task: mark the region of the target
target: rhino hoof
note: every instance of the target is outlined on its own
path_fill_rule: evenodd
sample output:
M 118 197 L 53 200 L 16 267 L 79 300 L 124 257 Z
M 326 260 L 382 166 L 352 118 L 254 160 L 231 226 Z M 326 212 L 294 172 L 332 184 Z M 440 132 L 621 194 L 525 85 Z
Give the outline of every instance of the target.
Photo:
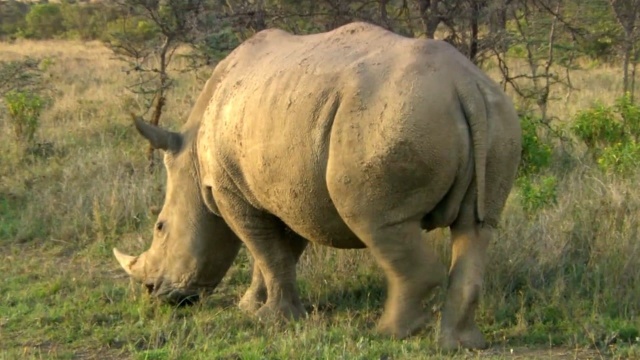
M 301 319 L 299 318 L 305 317 L 306 313 L 303 308 L 301 304 L 298 306 L 285 301 L 282 301 L 278 303 L 273 303 L 267 302 L 256 312 L 256 316 L 261 320 L 267 321 L 272 320 L 283 320 L 287 321 Z
M 440 346 L 443 351 L 455 351 L 460 349 L 481 350 L 488 348 L 488 344 L 482 332 L 475 326 L 469 330 L 461 332 L 457 334 L 446 334 L 441 336 L 440 341 Z
M 429 317 L 422 314 L 404 322 L 400 321 L 393 321 L 387 320 L 383 317 L 377 326 L 377 332 L 383 335 L 396 339 L 403 339 L 413 335 L 422 330 Z

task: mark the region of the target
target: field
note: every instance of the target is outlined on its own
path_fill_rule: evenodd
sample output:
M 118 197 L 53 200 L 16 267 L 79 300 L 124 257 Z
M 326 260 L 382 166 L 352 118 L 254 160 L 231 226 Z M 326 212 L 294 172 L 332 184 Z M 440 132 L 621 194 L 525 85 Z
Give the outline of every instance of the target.
M 342 251 L 312 246 L 304 254 L 298 270 L 301 295 L 310 315 L 306 320 L 285 325 L 258 323 L 238 310 L 236 304 L 249 282 L 249 259 L 244 249 L 215 293 L 192 307 L 175 308 L 152 301 L 141 286 L 130 281 L 110 253 L 114 245 L 126 252 L 138 254 L 150 245 L 154 209 L 163 204 L 164 172 L 146 172 L 145 142 L 134 130 L 127 113 L 140 110 L 140 100 L 123 89 L 128 77 L 122 67 L 100 43 L 20 41 L 12 44 L 0 43 L 0 60 L 17 59 L 27 55 L 46 59 L 46 74 L 54 89 L 55 102 L 43 115 L 37 141 L 49 150 L 44 154 L 23 157 L 15 148 L 7 118 L 0 116 L 0 274 L 0 359 L 447 359 L 434 342 L 443 293 L 439 290 L 424 308 L 434 313 L 433 327 L 407 340 L 395 341 L 378 336 L 373 330 L 384 300 L 384 278 L 367 251 Z M 640 358 L 640 192 L 637 175 L 624 179 L 601 173 L 577 145 L 567 153 L 557 151 L 551 171 L 560 179 L 557 203 L 532 214 L 523 211 L 516 188 L 511 195 L 498 235 L 491 247 L 489 264 L 478 320 L 492 347 L 486 351 L 454 353 L 454 358 L 509 359 L 557 358 L 561 359 Z M 584 70 L 573 73 L 574 92 L 559 94 L 550 111 L 564 122 L 597 99 L 610 104 L 621 89 L 618 67 L 585 63 Z M 184 121 L 208 73 L 172 73 L 178 78 L 162 121 L 167 128 L 176 129 Z M 447 230 L 430 232 L 427 241 L 448 261 Z

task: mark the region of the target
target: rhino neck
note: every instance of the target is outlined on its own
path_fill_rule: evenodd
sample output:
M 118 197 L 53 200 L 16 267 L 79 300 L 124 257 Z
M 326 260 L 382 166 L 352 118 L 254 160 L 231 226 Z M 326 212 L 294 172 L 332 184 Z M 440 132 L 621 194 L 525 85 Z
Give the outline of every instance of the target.
M 199 138 L 199 122 L 197 125 L 188 130 L 189 134 L 189 146 L 191 166 L 191 171 L 189 172 L 189 176 L 193 176 L 200 195 L 200 199 L 208 210 L 208 211 L 217 216 L 220 217 L 220 213 L 213 197 L 211 185 L 206 183 L 204 180 L 204 176 L 201 165 L 203 159 L 199 155 L 198 147 Z

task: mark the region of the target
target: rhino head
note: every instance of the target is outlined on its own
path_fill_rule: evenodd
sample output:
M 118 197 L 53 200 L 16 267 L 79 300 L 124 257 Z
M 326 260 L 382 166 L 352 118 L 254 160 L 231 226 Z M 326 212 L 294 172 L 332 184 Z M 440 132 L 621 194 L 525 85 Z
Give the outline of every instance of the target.
M 171 132 L 151 125 L 139 118 L 135 118 L 136 128 L 151 144 L 155 148 L 164 150 L 164 162 L 167 172 L 167 179 L 165 200 L 154 227 L 153 240 L 149 249 L 138 256 L 126 255 L 114 248 L 113 252 L 119 263 L 132 278 L 143 283 L 151 293 L 160 299 L 172 303 L 188 303 L 196 301 L 200 293 L 214 289 L 229 269 L 239 250 L 241 243 L 225 222 L 208 208 L 202 198 L 197 168 L 198 164 L 195 145 L 195 131 L 186 131 L 182 133 Z

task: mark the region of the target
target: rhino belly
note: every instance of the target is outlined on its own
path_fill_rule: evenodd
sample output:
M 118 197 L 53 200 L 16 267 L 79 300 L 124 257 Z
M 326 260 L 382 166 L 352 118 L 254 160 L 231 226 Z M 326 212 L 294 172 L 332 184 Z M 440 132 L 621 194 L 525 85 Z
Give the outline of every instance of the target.
M 313 243 L 336 248 L 350 249 L 365 248 L 364 244 L 349 228 L 338 213 L 333 204 L 326 189 L 290 186 L 286 189 L 275 186 L 269 190 L 269 194 L 262 199 L 269 211 L 279 218 L 293 231 Z

